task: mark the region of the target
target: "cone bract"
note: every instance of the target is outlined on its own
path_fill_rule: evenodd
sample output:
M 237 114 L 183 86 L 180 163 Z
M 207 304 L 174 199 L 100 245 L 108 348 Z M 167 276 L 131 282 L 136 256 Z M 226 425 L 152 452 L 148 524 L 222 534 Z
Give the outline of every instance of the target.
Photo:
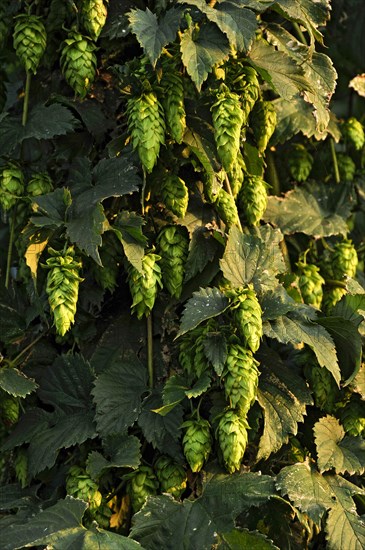
M 341 181 L 353 181 L 356 170 L 356 166 L 354 162 L 350 156 L 343 153 L 337 153 L 337 161 L 340 178 Z
M 189 374 L 191 374 L 198 378 L 201 376 L 204 371 L 208 369 L 210 365 L 205 352 L 205 343 L 207 335 L 212 329 L 212 324 L 208 322 L 206 325 L 200 325 L 192 330 L 181 339 L 179 350 L 179 361 L 184 370 Z
M 46 48 L 47 38 L 45 27 L 42 21 L 41 17 L 34 15 L 22 14 L 17 16 L 14 28 L 13 43 L 16 54 L 27 71 L 36 74 L 38 66 Z
M 95 53 L 96 46 L 90 39 L 75 31 L 71 31 L 68 36 L 63 45 L 60 62 L 63 75 L 70 86 L 72 87 L 76 94 L 83 98 L 86 96 L 95 78 L 96 73 L 97 61 Z
M 19 399 L 11 395 L 1 391 L 0 398 L 0 418 L 3 423 L 7 426 L 11 426 L 18 422 L 20 410 Z
M 208 458 L 212 448 L 212 438 L 210 430 L 210 425 L 208 421 L 204 419 L 194 420 L 186 421 L 183 425 L 186 430 L 182 443 L 185 457 L 193 473 L 199 472 Z
M 169 210 L 179 218 L 183 218 L 186 214 L 189 198 L 188 189 L 184 181 L 178 176 L 174 174 L 166 173 L 162 178 L 160 190 L 162 200 L 168 210 Z
M 11 208 L 17 203 L 18 199 L 24 192 L 24 177 L 20 168 L 14 163 L 8 163 L 2 170 L 0 174 L 0 204 L 5 210 L 9 210 Z
M 129 264 L 128 271 L 128 278 L 129 286 L 133 301 L 131 308 L 133 313 L 137 314 L 138 319 L 141 319 L 144 315 L 148 316 L 151 312 L 153 308 L 157 294 L 158 286 L 162 287 L 161 278 L 161 269 L 157 262 L 161 259 L 159 256 L 151 252 L 146 254 L 142 259 L 142 271 L 140 272 L 133 266 Z
M 232 88 L 240 97 L 243 114 L 243 126 L 247 125 L 249 116 L 260 94 L 260 88 L 257 73 L 251 66 L 243 66 L 239 63 L 234 63 L 234 73 L 232 76 Z
M 185 269 L 185 265 L 188 253 L 189 241 L 186 229 L 181 226 L 167 226 L 161 230 L 158 236 L 157 241 L 161 258 L 161 268 L 163 285 L 174 298 L 179 298 L 181 294 L 184 279 Z
M 356 250 L 354 246 L 350 240 L 344 240 L 344 241 L 337 243 L 334 248 L 334 253 L 331 260 L 333 275 L 334 279 L 341 280 L 345 276 L 353 278 L 356 274 L 356 271 L 358 263 L 358 258 Z
M 174 63 L 169 60 L 163 63 L 163 74 L 160 84 L 162 88 L 163 94 L 162 102 L 165 114 L 166 124 L 171 136 L 177 143 L 181 143 L 182 141 L 186 126 L 186 118 L 184 100 L 185 91 L 184 90 L 182 77 L 180 73 L 175 67 Z
M 132 508 L 134 513 L 138 512 L 142 507 L 145 502 L 147 497 L 150 496 L 156 495 L 158 490 L 158 481 L 152 468 L 148 466 L 140 466 L 140 468 L 134 472 L 133 476 L 129 480 L 127 486 L 127 492 L 130 496 Z
M 81 10 L 81 21 L 84 28 L 87 33 L 93 40 L 97 40 L 105 24 L 107 16 L 107 10 L 103 0 L 83 0 Z
M 313 392 L 316 407 L 328 413 L 332 413 L 339 396 L 339 390 L 335 381 L 331 373 L 324 367 L 320 367 L 317 363 L 312 361 L 309 359 L 307 363 L 304 367 L 304 373 Z
M 239 150 L 237 158 L 232 167 L 232 170 L 228 174 L 231 190 L 234 198 L 237 197 L 242 187 L 246 170 L 246 166 L 244 160 L 240 151 Z
M 323 286 L 326 282 L 319 273 L 319 267 L 313 264 L 305 264 L 302 262 L 298 262 L 299 274 L 298 282 L 303 299 L 306 304 L 312 305 L 317 308 L 320 309 L 323 297 Z
M 276 112 L 272 102 L 260 100 L 255 103 L 250 116 L 251 125 L 257 146 L 260 152 L 264 152 L 272 135 L 275 131 L 277 120 Z
M 240 416 L 233 410 L 229 409 L 220 418 L 217 430 L 217 438 L 223 461 L 227 471 L 231 474 L 240 469 L 241 462 L 245 452 L 248 440 L 247 430 L 249 427 L 247 421 Z
M 179 499 L 185 490 L 187 485 L 187 478 L 186 473 L 183 467 L 168 456 L 160 456 L 154 465 L 154 467 L 160 486 L 162 492 L 168 493 L 172 494 L 175 498 Z
M 225 366 L 224 387 L 226 396 L 230 401 L 231 408 L 238 408 L 242 417 L 245 417 L 255 400 L 257 391 L 259 375 L 258 367 L 259 363 L 254 358 L 251 351 L 247 350 L 242 346 L 236 343 L 231 343 L 228 348 L 228 352 Z
M 238 198 L 239 207 L 246 219 L 249 225 L 258 225 L 267 207 L 268 198 L 267 191 L 267 185 L 261 177 L 248 174 L 245 174 L 242 186 Z

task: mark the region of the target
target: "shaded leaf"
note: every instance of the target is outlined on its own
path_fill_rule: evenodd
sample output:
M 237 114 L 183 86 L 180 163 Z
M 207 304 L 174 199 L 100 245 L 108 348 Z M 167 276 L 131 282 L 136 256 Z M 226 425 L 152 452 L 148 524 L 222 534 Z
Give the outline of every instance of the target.
M 218 333 L 208 333 L 205 339 L 204 344 L 204 349 L 206 357 L 211 363 L 217 375 L 221 377 L 227 356 L 227 345 L 226 340 L 222 334 Z
M 71 202 L 71 198 L 69 190 L 65 188 L 59 188 L 52 192 L 38 197 L 33 198 L 33 202 L 36 206 L 36 213 L 31 218 L 32 224 L 37 227 L 42 227 L 57 228 L 63 225 L 64 221 L 65 221 L 66 211 Z
M 71 212 L 70 219 L 67 223 L 67 235 L 71 242 L 75 243 L 87 256 L 91 256 L 95 262 L 101 265 L 101 261 L 98 250 L 102 243 L 101 235 L 103 234 L 106 221 L 107 221 L 102 204 L 98 204 L 91 207 L 84 207 L 82 216 L 75 212 L 76 211 Z
M 33 392 L 38 387 L 34 380 L 25 376 L 22 372 L 15 368 L 2 368 L 0 371 L 0 387 L 8 393 L 14 396 L 19 397 L 24 397 L 29 394 Z
M 2 485 L 0 495 L 0 510 L 7 510 L 23 508 L 27 508 L 30 502 L 35 502 L 38 500 L 36 494 L 39 488 L 39 485 L 33 486 L 31 487 L 21 488 L 19 484 L 12 483 L 7 485 Z
M 192 279 L 199 273 L 201 273 L 208 263 L 213 261 L 220 246 L 216 239 L 214 239 L 209 231 L 204 227 L 199 227 L 194 230 L 191 241 L 188 255 L 185 266 L 185 281 Z
M 140 440 L 135 436 L 129 435 L 127 436 L 115 436 L 107 438 L 105 446 L 106 452 L 110 455 L 110 460 L 108 460 L 100 453 L 96 451 L 92 451 L 89 455 L 87 461 L 87 469 L 91 476 L 96 479 L 107 470 L 113 468 L 131 468 L 135 469 L 139 466 L 141 458 L 141 445 Z
M 275 3 L 287 17 L 304 25 L 307 29 L 317 40 L 321 40 L 321 35 L 318 30 L 318 27 L 325 24 L 330 14 L 330 0 L 317 0 L 314 2 L 311 0 L 277 0 Z
M 23 138 L 50 139 L 56 136 L 64 135 L 73 130 L 78 123 L 77 120 L 69 109 L 64 106 L 55 103 L 48 106 L 42 105 L 37 105 L 30 111 L 27 122 L 25 126 Z
M 219 535 L 222 540 L 218 546 L 218 550 L 274 550 L 272 549 L 279 550 L 277 546 L 267 537 L 258 531 L 250 531 L 247 529 L 235 529 L 231 531 L 223 533 L 219 533 Z
M 273 320 L 291 311 L 302 310 L 306 312 L 309 317 L 312 313 L 310 308 L 302 304 L 297 303 L 287 292 L 283 286 L 280 285 L 275 288 L 264 293 L 261 299 L 260 304 L 263 312 L 262 317 L 263 321 L 268 320 Z
M 142 271 L 142 259 L 144 255 L 144 248 L 147 243 L 147 238 L 143 235 L 142 228 L 145 222 L 143 218 L 134 212 L 124 211 L 120 212 L 116 221 L 112 228 L 122 245 L 126 256 L 128 260 L 138 271 Z
M 186 304 L 181 319 L 180 329 L 177 336 L 181 336 L 196 327 L 201 323 L 222 313 L 226 310 L 229 304 L 228 299 L 215 287 L 213 288 L 200 289 L 198 292 L 193 292 L 193 296 Z

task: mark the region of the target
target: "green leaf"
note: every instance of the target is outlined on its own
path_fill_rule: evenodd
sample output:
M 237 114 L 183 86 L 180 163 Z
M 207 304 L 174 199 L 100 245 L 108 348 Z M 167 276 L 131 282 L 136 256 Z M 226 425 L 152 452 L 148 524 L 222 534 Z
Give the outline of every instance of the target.
M 222 313 L 229 307 L 228 299 L 216 287 L 212 288 L 201 289 L 197 292 L 193 292 L 193 296 L 186 304 L 181 319 L 181 325 L 177 337 L 181 336 L 196 327 L 201 323 Z
M 59 104 L 52 104 L 48 106 L 42 105 L 37 105 L 30 111 L 27 122 L 24 128 L 24 134 L 22 139 L 32 138 L 45 140 L 49 139 L 72 132 L 74 128 L 78 123 L 76 118 L 74 117 L 69 109 Z
M 226 247 L 223 257 L 220 263 L 224 277 L 229 280 L 232 285 L 238 287 L 246 286 L 247 284 L 252 283 L 256 292 L 262 291 L 277 287 L 277 283 L 276 275 L 285 271 L 285 266 L 281 250 L 279 244 L 283 238 L 281 231 L 272 229 L 269 225 L 256 229 L 252 235 L 243 234 L 237 227 L 232 227 L 230 230 Z
M 365 399 L 365 364 L 362 364 L 359 370 L 359 371 L 355 377 L 351 382 L 351 388 L 356 392 L 360 394 L 364 401 Z
M 201 29 L 193 28 L 187 28 L 182 34 L 180 40 L 180 44 L 182 59 L 184 65 L 189 75 L 199 91 L 202 85 L 215 65 L 222 62 L 228 58 L 230 51 L 229 43 L 224 34 L 212 23 L 202 24 Z
M 26 377 L 22 372 L 15 368 L 2 368 L 0 371 L 0 387 L 8 393 L 14 396 L 19 397 L 24 397 L 29 394 L 36 390 L 38 386 L 33 379 Z
M 55 229 L 62 226 L 64 224 L 67 208 L 71 202 L 71 198 L 69 190 L 65 188 L 59 188 L 54 191 L 45 195 L 40 196 L 32 199 L 36 209 L 36 214 L 31 217 L 32 224 L 37 227 L 47 227 Z
M 148 8 L 144 11 L 140 9 L 132 9 L 127 15 L 130 24 L 131 30 L 136 36 L 145 53 L 149 58 L 153 67 L 160 56 L 164 47 L 175 40 L 176 34 L 179 27 L 182 10 L 178 8 L 174 7 L 165 12 L 164 16 L 158 21 L 156 14 L 152 13 Z
M 82 550 L 97 550 L 105 548 L 107 550 L 143 550 L 139 543 L 131 539 L 115 533 L 96 528 L 93 531 L 82 528 L 74 529 L 68 531 L 61 534 L 56 534 L 42 540 L 51 545 L 51 548 L 55 550 L 69 550 L 73 549 Z
M 24 318 L 14 306 L 14 295 L 4 288 L 1 292 L 0 299 L 0 342 L 8 343 L 22 336 L 24 333 L 26 326 Z
M 101 261 L 98 250 L 102 243 L 101 235 L 103 234 L 106 221 L 107 221 L 102 204 L 98 204 L 91 207 L 84 207 L 82 215 L 74 210 L 71 210 L 70 219 L 67 223 L 67 235 L 71 242 L 75 243 L 87 256 L 90 256 L 101 266 Z
M 108 460 L 100 453 L 96 451 L 89 453 L 87 461 L 87 470 L 90 474 L 92 478 L 96 479 L 101 476 L 104 472 L 112 468 L 131 468 L 135 469 L 139 466 L 141 458 L 141 445 L 140 440 L 135 436 L 129 435 L 127 436 L 115 436 L 107 438 L 106 450 L 111 456 L 110 460 Z
M 208 373 L 204 372 L 197 381 L 192 388 L 185 391 L 185 394 L 188 399 L 190 399 L 198 397 L 204 393 L 208 390 L 211 384 L 211 379 Z
M 318 238 L 341 234 L 346 235 L 348 230 L 346 220 L 351 212 L 353 197 L 351 189 L 344 185 L 339 186 L 327 184 L 307 184 L 290 191 L 282 198 L 270 196 L 267 209 L 264 215 L 264 220 L 278 226 L 284 234 L 291 234 L 299 232 Z
M 360 74 L 355 77 L 350 81 L 349 86 L 349 87 L 354 89 L 361 97 L 365 97 L 365 76 L 364 74 Z
M 313 316 L 313 310 L 309 307 L 303 304 L 298 303 L 289 295 L 284 287 L 279 284 L 277 287 L 264 293 L 261 299 L 260 304 L 263 310 L 262 319 L 263 321 L 276 319 L 281 316 L 291 311 L 299 310 L 304 312 L 309 316 L 307 317 Z
M 279 7 L 281 12 L 283 12 L 288 18 L 304 25 L 307 29 L 310 35 L 321 41 L 321 35 L 317 27 L 324 25 L 329 17 L 331 8 L 330 4 L 330 0 L 317 0 L 314 2 L 311 0 L 277 0 L 275 4 Z
M 12 483 L 7 485 L 2 485 L 0 495 L 0 510 L 7 510 L 23 508 L 27 508 L 30 501 L 36 502 L 38 500 L 36 494 L 39 488 L 39 485 L 25 488 L 21 488 L 19 484 Z
M 199 227 L 194 230 L 191 241 L 189 253 L 185 265 L 185 282 L 194 278 L 197 274 L 202 272 L 209 262 L 213 261 L 220 246 L 216 239 L 213 238 L 210 232 L 209 233 L 205 227 Z
M 303 378 L 293 368 L 282 361 L 271 349 L 268 349 L 259 355 L 261 374 L 259 380 L 259 386 L 257 399 L 264 412 L 264 430 L 259 445 L 257 456 L 257 461 L 268 458 L 270 454 L 279 450 L 283 444 L 287 442 L 290 434 L 296 435 L 298 431 L 298 422 L 303 422 L 306 411 L 306 406 L 313 404 L 310 392 Z
M 99 202 L 111 197 L 118 197 L 131 194 L 137 190 L 142 183 L 141 179 L 136 172 L 136 167 L 131 164 L 130 160 L 127 157 L 122 156 L 113 158 L 100 160 L 94 168 L 93 171 L 94 186 L 79 197 L 80 201 L 80 211 L 83 205 L 90 203 L 95 205 Z
M 322 473 L 333 468 L 336 473 L 348 473 L 351 475 L 364 473 L 365 469 L 365 441 L 360 437 L 354 437 L 346 436 L 343 428 L 337 419 L 328 415 L 322 418 L 315 424 L 313 429 L 317 451 L 317 460 L 320 472 Z
M 96 420 L 99 432 L 105 435 L 116 433 L 121 434 L 125 433 L 128 427 L 132 426 L 137 419 L 141 409 L 141 396 L 148 390 L 147 385 L 147 370 L 136 356 L 134 359 L 127 359 L 121 362 L 116 362 L 109 367 L 106 371 L 98 376 L 95 382 L 95 387 L 92 392 L 96 406 Z
M 343 297 L 335 306 L 332 311 L 332 315 L 335 317 L 341 317 L 349 321 L 357 328 L 358 328 L 363 321 L 365 317 L 365 293 L 358 294 L 348 294 Z
M 231 531 L 223 533 L 219 533 L 219 537 L 223 540 L 218 545 L 218 550 L 280 550 L 273 542 L 260 532 L 256 531 L 250 531 L 247 529 L 235 529 Z
M 205 339 L 204 344 L 204 349 L 206 357 L 211 363 L 217 375 L 221 377 L 227 356 L 227 345 L 226 340 L 222 334 L 218 333 L 208 333 Z
M 115 223 L 112 228 L 122 245 L 126 256 L 128 260 L 138 271 L 142 271 L 142 259 L 144 255 L 144 249 L 147 243 L 147 238 L 143 235 L 142 228 L 145 222 L 143 218 L 134 212 L 122 211 L 119 214 Z

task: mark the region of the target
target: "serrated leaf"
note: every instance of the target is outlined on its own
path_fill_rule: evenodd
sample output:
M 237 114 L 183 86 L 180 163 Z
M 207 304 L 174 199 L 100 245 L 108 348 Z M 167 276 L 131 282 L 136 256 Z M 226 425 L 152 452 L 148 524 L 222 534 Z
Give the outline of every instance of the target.
M 204 372 L 197 381 L 192 388 L 185 391 L 185 394 L 188 399 L 190 399 L 198 397 L 204 393 L 208 390 L 210 386 L 212 381 L 208 373 Z
M 28 238 L 28 245 L 24 255 L 25 260 L 27 265 L 30 269 L 33 277 L 36 278 L 40 258 L 49 241 L 53 234 L 53 230 L 45 227 L 39 229 L 35 229 L 32 225 L 28 226 L 30 232 L 32 231 Z M 28 236 L 27 230 L 23 230 L 24 237 Z
M 227 356 L 227 345 L 226 340 L 222 334 L 218 333 L 208 333 L 205 339 L 204 344 L 204 349 L 206 358 L 210 361 L 217 375 L 221 377 Z
M 180 38 L 180 45 L 182 60 L 187 72 L 199 91 L 202 85 L 215 65 L 222 62 L 228 58 L 230 51 L 229 42 L 223 33 L 212 23 L 202 24 L 200 30 L 193 28 L 187 28 L 182 34 Z
M 354 89 L 360 96 L 365 97 L 365 73 L 358 75 L 351 80 L 349 84 L 349 87 Z
M 77 120 L 69 109 L 62 105 L 56 104 L 52 104 L 48 106 L 42 105 L 37 105 L 30 111 L 26 125 L 25 124 L 23 139 L 31 138 L 40 139 L 50 139 L 56 136 L 64 135 L 73 130 L 78 123 Z
M 37 499 L 36 494 L 39 488 L 39 485 L 23 488 L 19 484 L 14 483 L 6 485 L 2 485 L 0 495 L 0 510 L 7 510 L 23 508 L 27 508 L 30 502 L 37 502 L 38 498 Z
M 147 385 L 147 370 L 143 364 L 135 357 L 120 362 L 116 362 L 109 367 L 106 371 L 98 376 L 95 382 L 95 387 L 92 392 L 96 406 L 96 420 L 99 432 L 105 435 L 116 433 L 123 434 L 137 419 L 140 413 L 141 407 L 141 396 L 148 390 Z
M 144 249 L 147 243 L 147 238 L 143 235 L 142 228 L 145 222 L 143 218 L 134 212 L 124 211 L 120 212 L 116 221 L 112 228 L 122 245 L 126 256 L 128 260 L 138 271 L 142 271 L 142 259 L 144 255 Z
M 9 437 L 2 443 L 1 448 L 2 451 L 10 450 L 24 443 L 29 443 L 36 436 L 44 431 L 48 426 L 49 414 L 42 409 L 28 409 L 26 414 L 22 415 Z
M 328 415 L 322 418 L 315 424 L 313 429 L 317 451 L 317 460 L 320 472 L 322 473 L 333 468 L 336 473 L 362 474 L 365 470 L 365 441 L 360 437 L 354 437 L 346 436 L 343 428 L 337 419 Z
M 325 24 L 327 19 L 329 18 L 331 6 L 330 5 L 330 0 L 317 0 L 314 2 L 311 0 L 278 0 L 275 3 L 287 17 L 304 25 L 312 36 L 321 41 L 321 35 L 318 30 L 318 27 Z
M 32 199 L 36 209 L 35 213 L 30 220 L 35 227 L 46 227 L 55 229 L 63 225 L 64 221 L 65 221 L 66 211 L 71 201 L 71 197 L 67 188 L 59 188 L 52 192 Z
M 19 370 L 15 368 L 2 368 L 0 371 L 0 386 L 3 390 L 12 395 L 18 397 L 24 397 L 29 394 L 36 390 L 38 386 L 33 379 L 29 378 Z
M 256 292 L 264 291 L 277 286 L 277 282 L 276 275 L 285 271 L 285 266 L 281 250 L 279 244 L 283 237 L 280 231 L 272 229 L 269 225 L 259 228 L 251 235 L 243 234 L 237 227 L 232 227 L 229 233 L 227 244 L 223 257 L 220 263 L 224 277 L 229 280 L 232 285 L 236 287 L 246 286 L 247 284 L 252 283 Z
M 289 192 L 282 198 L 270 196 L 267 209 L 264 214 L 264 220 L 278 226 L 284 234 L 291 234 L 299 232 L 318 238 L 341 234 L 346 235 L 348 230 L 346 220 L 350 215 L 354 198 L 350 187 L 344 185 L 338 186 L 327 184 L 308 184 L 305 186 L 297 187 Z
M 99 161 L 93 170 L 94 187 L 88 190 L 86 194 L 80 197 L 80 208 L 82 208 L 81 203 L 88 204 L 89 202 L 94 204 L 107 198 L 123 196 L 137 191 L 142 182 L 140 177 L 136 174 L 136 168 L 127 157 L 122 156 L 109 159 L 103 159 Z
M 77 212 L 71 210 L 70 219 L 66 224 L 67 230 L 67 235 L 71 242 L 76 244 L 86 255 L 92 257 L 94 261 L 101 265 L 101 261 L 98 250 L 102 243 L 101 235 L 103 234 L 105 226 L 107 220 L 104 211 L 103 207 L 100 203 L 91 207 L 84 207 L 82 216 Z
M 280 550 L 271 540 L 261 533 L 257 531 L 250 531 L 247 529 L 235 529 L 231 531 L 223 533 L 219 533 L 219 537 L 223 540 L 218 545 L 218 550 Z
M 264 293 L 260 301 L 260 304 L 263 312 L 262 317 L 262 321 L 273 320 L 291 311 L 302 310 L 308 311 L 308 316 L 312 313 L 309 307 L 302 304 L 297 303 L 287 292 L 283 286 L 280 285 L 275 288 Z
M 185 282 L 194 278 L 197 274 L 202 272 L 209 262 L 213 261 L 219 248 L 220 248 L 219 243 L 214 239 L 209 231 L 204 227 L 199 227 L 194 230 L 191 241 L 188 255 L 185 266 Z
M 359 371 L 355 377 L 351 382 L 351 386 L 355 392 L 359 393 L 363 399 L 364 401 L 365 399 L 365 363 L 360 366 Z
M 180 328 L 177 337 L 181 336 L 196 327 L 201 323 L 222 313 L 228 308 L 229 304 L 228 299 L 220 292 L 217 287 L 211 288 L 201 289 L 197 292 L 194 292 L 192 297 L 186 304 L 182 315 Z
M 343 297 L 334 307 L 332 311 L 332 316 L 337 317 L 341 317 L 349 321 L 357 328 L 358 328 L 363 321 L 365 317 L 365 293 L 358 294 L 348 294 Z
M 112 468 L 131 468 L 135 469 L 139 466 L 141 458 L 141 441 L 135 436 L 130 435 L 126 436 L 109 436 L 106 441 L 105 448 L 106 452 L 112 457 L 108 460 L 100 453 L 96 451 L 92 451 L 89 455 L 87 461 L 87 469 L 91 476 L 96 479 L 106 471 Z

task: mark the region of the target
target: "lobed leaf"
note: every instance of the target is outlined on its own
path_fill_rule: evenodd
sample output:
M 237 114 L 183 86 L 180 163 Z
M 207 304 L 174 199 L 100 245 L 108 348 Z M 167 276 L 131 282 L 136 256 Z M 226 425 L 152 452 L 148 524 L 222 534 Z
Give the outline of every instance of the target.
M 222 313 L 228 308 L 229 304 L 228 299 L 218 290 L 220 289 L 214 287 L 214 288 L 201 289 L 200 291 L 193 293 L 193 297 L 186 304 L 182 315 L 180 328 L 177 337 L 181 336 L 196 327 L 201 323 Z

